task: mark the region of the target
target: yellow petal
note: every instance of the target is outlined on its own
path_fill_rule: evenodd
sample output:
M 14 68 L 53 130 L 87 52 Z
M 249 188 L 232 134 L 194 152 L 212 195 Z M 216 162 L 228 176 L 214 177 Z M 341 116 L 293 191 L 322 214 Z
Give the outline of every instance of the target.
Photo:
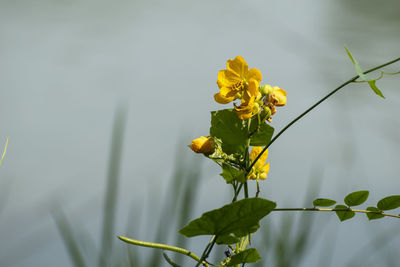
M 246 120 L 252 117 L 252 110 L 250 110 L 246 111 L 236 112 L 238 113 L 238 117 L 242 120 Z
M 251 151 L 250 154 L 250 158 L 252 162 L 253 162 L 258 155 L 262 150 L 262 147 L 256 146 L 254 146 Z
M 287 95 L 286 91 L 283 89 L 278 88 L 280 87 L 274 87 L 274 89 L 273 93 L 277 100 L 278 100 L 275 106 L 282 106 L 286 105 L 287 99 L 286 95 Z
M 259 163 L 260 161 L 263 165 L 265 163 L 268 157 L 268 148 L 262 155 L 259 160 Z
M 242 56 L 238 56 L 233 60 L 229 59 L 227 62 L 227 70 L 236 73 L 239 77 L 244 78 L 245 78 L 248 71 L 248 65 Z
M 221 91 L 213 96 L 216 101 L 217 102 L 221 104 L 226 104 L 236 99 L 236 97 L 237 91 L 229 87 L 223 87 L 219 90 Z
M 256 98 L 259 92 L 258 90 L 259 84 L 256 80 L 253 79 L 249 81 L 247 91 L 251 97 L 252 97 Z
M 252 115 L 253 106 L 253 102 L 251 102 L 247 104 L 242 103 L 239 107 L 236 106 L 234 107 L 236 112 L 237 112 L 239 118 L 243 120 L 249 119 Z
M 241 81 L 243 80 L 235 73 L 231 71 L 225 70 L 221 70 L 218 72 L 217 79 L 217 83 L 219 87 L 220 88 L 228 86 L 228 87 Z
M 261 82 L 262 78 L 262 74 L 261 73 L 258 69 L 254 68 L 253 68 L 249 70 L 246 76 L 246 79 L 249 80 L 254 79 L 258 82 Z
M 253 147 L 250 153 L 250 158 L 252 162 L 256 159 L 256 157 L 260 154 L 263 149 L 264 148 L 256 146 L 254 147 Z M 264 165 L 264 164 L 268 157 L 268 148 L 262 155 L 258 161 L 257 160 L 256 165 Z
M 214 98 L 217 103 L 222 104 L 227 104 L 234 100 L 236 98 L 232 97 L 226 97 L 222 95 L 219 93 L 218 93 L 214 95 Z
M 252 96 L 249 91 L 245 91 L 243 94 L 241 101 L 241 106 L 248 106 L 252 98 Z

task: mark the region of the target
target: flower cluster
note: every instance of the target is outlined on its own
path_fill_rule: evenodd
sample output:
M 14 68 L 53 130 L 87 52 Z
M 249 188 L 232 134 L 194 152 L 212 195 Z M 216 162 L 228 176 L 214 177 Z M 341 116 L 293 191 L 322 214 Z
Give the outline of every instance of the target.
M 261 179 L 261 180 L 265 180 L 269 171 L 269 167 L 270 167 L 269 163 L 265 163 L 267 159 L 268 155 L 268 150 L 266 150 L 261 156 L 257 162 L 255 163 L 250 172 L 247 178 L 248 179 L 258 180 Z M 255 146 L 257 147 L 253 147 L 250 153 L 250 158 L 251 162 L 255 162 L 254 161 L 261 152 L 262 151 L 262 147 Z
M 234 107 L 240 119 L 246 120 L 257 114 L 261 114 L 261 116 L 271 122 L 270 116 L 276 113 L 276 106 L 284 106 L 286 103 L 286 91 L 276 86 L 272 87 L 268 85 L 259 86 L 263 76 L 257 68 L 248 69 L 248 65 L 243 57 L 237 56 L 234 60 L 230 59 L 227 62 L 227 68 L 218 72 L 217 83 L 220 90 L 214 97 L 215 101 L 221 104 L 227 104 L 237 99 L 241 99 L 241 103 L 238 107 L 235 103 Z
M 269 145 L 268 132 L 273 132 L 273 128 L 264 121 L 271 122 L 271 116 L 276 113 L 276 107 L 287 105 L 286 91 L 276 86 L 267 85 L 260 85 L 262 78 L 261 72 L 255 68 L 249 69 L 248 65 L 243 57 L 237 56 L 236 59 L 228 59 L 226 69 L 218 71 L 218 75 L 217 84 L 219 88 L 219 92 L 214 95 L 215 101 L 221 104 L 227 104 L 236 100 L 240 100 L 240 105 L 234 104 L 234 109 L 228 109 L 212 112 L 210 136 L 202 136 L 193 140 L 190 147 L 194 152 L 203 154 L 207 157 L 216 162 L 222 167 L 223 171 L 221 175 L 228 183 L 237 182 L 243 182 L 246 180 L 255 180 L 257 181 L 266 179 L 269 171 L 270 164 L 266 162 L 268 155 L 268 149 L 262 153 L 263 149 L 260 145 Z M 257 116 L 258 121 L 251 120 L 252 116 Z M 249 146 L 253 146 L 248 156 Z M 251 170 L 248 169 L 249 164 L 253 164 Z M 244 156 L 242 152 L 246 153 Z

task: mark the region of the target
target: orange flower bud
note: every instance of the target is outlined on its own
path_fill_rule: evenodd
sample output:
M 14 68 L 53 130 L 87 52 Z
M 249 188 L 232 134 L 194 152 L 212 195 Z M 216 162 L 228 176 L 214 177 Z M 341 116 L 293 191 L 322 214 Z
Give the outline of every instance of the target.
M 213 153 L 215 149 L 215 145 L 213 140 L 211 136 L 207 137 L 202 136 L 198 138 L 193 140 L 190 147 L 194 152 L 198 153 L 209 154 Z

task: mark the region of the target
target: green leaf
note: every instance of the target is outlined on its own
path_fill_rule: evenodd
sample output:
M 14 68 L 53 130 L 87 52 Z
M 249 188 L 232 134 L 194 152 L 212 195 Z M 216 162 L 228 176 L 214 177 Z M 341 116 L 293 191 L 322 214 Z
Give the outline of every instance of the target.
M 367 82 L 372 90 L 378 95 L 383 98 L 385 98 L 382 92 L 377 88 L 376 84 L 376 80 L 371 80 L 367 81 Z
M 313 202 L 314 207 L 318 207 L 316 206 L 323 207 L 328 207 L 333 205 L 336 204 L 336 201 L 334 200 L 322 198 L 317 198 L 319 199 L 315 199 Z
M 377 204 L 378 209 L 383 210 L 391 210 L 400 207 L 400 195 L 392 195 L 394 196 L 389 196 L 384 198 L 380 200 Z
M 344 221 L 350 219 L 355 216 L 355 212 L 351 211 L 349 208 L 349 207 L 342 205 L 337 205 L 336 204 L 335 209 L 349 209 L 345 211 L 336 211 L 335 210 L 336 214 L 340 220 L 340 221 Z
M 238 243 L 239 242 L 239 238 L 231 235 L 224 235 L 222 236 L 218 236 L 216 242 L 218 244 L 226 244 L 226 245 Z
M 258 122 L 258 118 L 259 117 L 255 116 L 251 119 L 250 129 L 250 133 L 256 132 L 251 136 L 250 142 L 250 146 L 265 146 L 270 142 L 274 132 L 274 128 L 266 123 L 267 122 L 263 121 L 259 124 Z
M 349 57 L 355 66 L 357 63 L 351 54 L 347 47 L 345 45 L 345 49 Z
M 221 236 L 228 235 L 232 233 L 239 237 L 255 232 L 259 227 L 259 222 L 263 217 L 267 215 L 276 207 L 276 203 L 262 198 L 247 198 L 224 206 L 221 208 L 204 213 L 201 217 L 192 221 L 186 226 L 182 228 L 179 232 L 187 237 L 191 237 L 201 235 L 214 235 Z
M 244 172 L 233 167 L 228 164 L 223 163 L 222 165 L 222 169 L 223 171 L 220 175 L 225 179 L 226 183 L 230 183 L 235 180 L 240 182 L 244 182 Z
M 360 205 L 366 201 L 369 195 L 369 191 L 363 190 L 365 191 L 359 191 L 353 192 L 347 195 L 344 200 L 345 204 L 349 206 L 356 206 Z
M 353 63 L 356 71 L 359 76 L 363 81 L 367 82 L 373 91 L 378 95 L 383 98 L 385 98 L 382 93 L 377 87 L 375 83 L 376 83 L 376 80 L 368 78 L 369 77 L 365 74 L 363 72 L 361 68 L 358 63 L 351 54 L 349 50 L 348 50 L 346 46 L 345 49 L 349 57 Z
M 376 213 L 366 213 L 366 217 L 367 216 L 369 220 L 379 219 L 384 217 L 384 215 Z M 377 212 L 381 212 L 378 208 L 374 207 L 369 207 L 365 210 L 370 211 Z
M 254 248 L 250 248 L 232 256 L 231 259 L 227 265 L 227 266 L 231 266 L 236 265 L 243 263 L 252 263 L 256 262 L 261 258 L 256 249 Z
M 245 151 L 247 142 L 248 135 L 248 131 L 246 121 L 240 119 L 236 113 L 233 109 L 225 109 L 211 112 L 211 122 L 210 135 L 217 138 L 221 139 L 222 143 L 222 149 L 226 154 L 242 153 Z

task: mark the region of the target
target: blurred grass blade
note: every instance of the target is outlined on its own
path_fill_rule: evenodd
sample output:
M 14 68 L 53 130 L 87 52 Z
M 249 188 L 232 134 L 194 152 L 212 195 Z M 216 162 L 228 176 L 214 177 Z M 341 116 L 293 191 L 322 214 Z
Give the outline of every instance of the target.
M 377 254 L 379 254 L 386 250 L 388 245 L 394 240 L 398 239 L 400 232 L 394 227 L 390 227 L 390 228 L 375 234 L 374 236 L 369 232 L 370 237 L 368 242 L 362 246 L 358 247 L 357 252 L 353 253 L 351 258 L 346 266 L 351 267 L 360 266 L 364 266 Z M 386 265 L 382 263 L 380 266 L 392 266 L 390 265 Z
M 165 259 L 171 266 L 176 267 L 181 267 L 181 266 L 177 264 L 168 257 L 168 255 L 164 252 L 163 251 L 163 255 Z
M 298 265 L 302 261 L 303 261 L 307 254 L 307 249 L 310 249 L 317 236 L 312 235 L 314 226 L 315 216 L 302 214 L 298 216 L 298 228 L 294 237 L 293 244 L 291 250 L 292 257 L 291 257 L 291 265 L 294 266 Z M 303 205 L 306 206 L 310 203 L 313 197 L 311 197 L 317 195 L 321 187 L 321 183 L 323 176 L 323 170 L 316 166 L 311 173 L 307 188 L 306 197 Z M 309 241 L 314 238 L 313 242 Z
M 181 150 L 179 145 L 175 153 L 175 162 L 174 171 L 170 179 L 166 193 L 163 208 L 159 220 L 159 224 L 157 228 L 158 229 L 155 238 L 156 242 L 166 243 L 167 236 L 168 230 L 164 225 L 173 225 L 172 219 L 176 217 L 175 216 L 177 212 L 177 208 L 181 197 L 184 184 L 184 179 L 188 171 L 185 160 L 184 154 Z M 153 252 L 150 260 L 146 266 L 150 266 L 154 267 L 161 266 L 161 258 L 158 250 L 153 250 Z
M 178 228 L 183 227 L 187 221 L 191 216 L 191 212 L 193 209 L 197 196 L 198 190 L 197 190 L 199 182 L 201 181 L 201 161 L 197 158 L 193 158 L 191 164 L 188 164 L 189 171 L 188 171 L 183 180 L 185 183 L 185 189 L 181 198 L 180 203 L 181 207 L 180 208 L 179 216 L 176 216 Z M 186 247 L 188 239 L 181 235 L 177 235 L 176 244 L 181 247 Z M 174 261 L 182 265 L 183 257 L 185 257 L 181 254 L 175 254 Z
M 142 228 L 141 221 L 137 222 L 137 218 L 142 218 L 143 216 L 143 209 L 139 209 L 135 204 L 137 203 L 134 201 L 132 201 L 131 208 L 129 212 L 126 228 L 126 236 L 136 236 L 140 235 L 136 232 Z M 126 247 L 127 256 L 127 260 L 130 267 L 141 266 L 140 261 L 142 257 L 138 254 L 136 248 L 128 245 Z M 139 214 L 135 214 L 137 210 L 139 210 Z
M 73 234 L 73 231 L 69 222 L 65 215 L 61 212 L 60 208 L 57 208 L 53 213 L 53 217 L 60 234 L 66 247 L 71 260 L 72 260 L 74 266 L 79 267 L 84 267 L 86 266 L 84 258 L 81 253 L 79 248 L 78 243 Z
M 4 150 L 0 159 L 0 167 L 5 156 L 9 140 L 9 137 L 7 137 L 5 145 Z
M 119 106 L 116 111 L 114 120 L 112 137 L 107 178 L 106 193 L 104 205 L 104 213 L 102 229 L 102 239 L 101 248 L 99 256 L 99 267 L 105 267 L 109 265 L 109 260 L 112 254 L 112 244 L 115 237 L 114 228 L 117 199 L 119 175 L 124 134 L 126 122 L 126 110 L 123 106 Z

